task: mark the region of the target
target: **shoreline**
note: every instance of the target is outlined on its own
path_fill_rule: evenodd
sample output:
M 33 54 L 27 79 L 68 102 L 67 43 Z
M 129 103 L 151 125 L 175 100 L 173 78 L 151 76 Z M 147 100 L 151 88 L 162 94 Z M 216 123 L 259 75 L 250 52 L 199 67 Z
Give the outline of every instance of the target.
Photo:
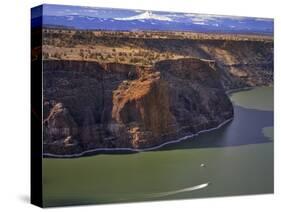
M 248 87 L 238 88 L 227 90 L 224 92 L 228 95 L 230 95 L 237 92 L 243 91 L 247 91 L 253 89 L 257 87 L 261 87 L 259 86 L 256 86 L 252 87 Z
M 274 87 L 273 84 L 269 84 L 271 85 L 256 86 L 251 86 L 240 88 L 226 90 L 225 93 L 228 95 L 230 95 L 237 92 L 244 91 L 252 90 L 252 89 L 264 87 Z
M 216 130 L 222 127 L 228 123 L 233 120 L 234 117 L 232 117 L 224 121 L 215 127 L 199 131 L 199 132 L 189 135 L 187 135 L 177 139 L 168 141 L 156 146 L 141 149 L 125 148 L 99 148 L 87 150 L 80 153 L 71 154 L 59 155 L 60 154 L 44 153 L 42 155 L 44 159 L 44 157 L 51 158 L 58 158 L 56 159 L 63 158 L 75 158 L 85 156 L 90 153 L 106 151 L 128 151 L 133 153 L 137 153 L 142 152 L 155 150 L 165 146 L 169 144 L 172 144 L 181 142 L 187 139 L 195 137 L 203 133 L 204 133 Z

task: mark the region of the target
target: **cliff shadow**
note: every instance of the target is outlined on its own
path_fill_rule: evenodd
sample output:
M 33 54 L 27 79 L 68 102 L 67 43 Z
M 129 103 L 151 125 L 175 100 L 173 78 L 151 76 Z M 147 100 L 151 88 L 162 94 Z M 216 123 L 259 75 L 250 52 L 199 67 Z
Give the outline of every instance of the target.
M 172 150 L 179 149 L 204 148 L 224 147 L 231 146 L 236 146 L 262 143 L 273 142 L 270 138 L 266 137 L 263 132 L 263 128 L 273 126 L 273 111 L 264 111 L 244 108 L 239 106 L 234 106 L 234 116 L 233 120 L 219 128 L 209 132 L 206 132 L 180 142 L 172 144 L 168 144 L 154 151 Z

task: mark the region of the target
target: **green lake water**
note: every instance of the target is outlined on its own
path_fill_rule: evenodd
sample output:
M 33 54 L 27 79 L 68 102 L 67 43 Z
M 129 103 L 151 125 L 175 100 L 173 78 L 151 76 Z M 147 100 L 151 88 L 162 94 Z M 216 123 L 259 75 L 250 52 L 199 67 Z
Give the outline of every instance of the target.
M 236 104 L 246 108 L 262 110 L 269 111 L 273 111 L 273 87 L 258 87 L 253 89 L 245 91 L 234 93 L 231 96 L 232 101 L 236 103 Z
M 132 154 L 102 154 L 93 156 L 70 159 L 59 159 L 43 158 L 43 198 L 44 206 L 49 206 L 83 204 L 94 204 L 139 201 L 147 201 L 173 199 L 207 197 L 230 195 L 240 195 L 266 193 L 273 193 L 273 88 L 262 87 L 235 93 L 230 96 L 233 102 L 235 115 L 233 121 L 218 130 L 206 133 L 180 143 L 167 146 L 156 151 L 144 152 Z

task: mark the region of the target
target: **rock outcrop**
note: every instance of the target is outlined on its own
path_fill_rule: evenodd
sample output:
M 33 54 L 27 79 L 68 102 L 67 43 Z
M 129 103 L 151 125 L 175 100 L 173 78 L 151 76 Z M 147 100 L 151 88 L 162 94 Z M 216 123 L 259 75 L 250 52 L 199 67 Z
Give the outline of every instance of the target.
M 78 132 L 78 127 L 72 116 L 70 114 L 67 108 L 64 107 L 62 103 L 56 103 L 52 108 L 47 118 L 45 119 L 43 124 L 44 128 L 43 133 L 44 131 L 44 143 L 47 152 L 52 152 L 54 151 L 58 153 L 62 154 L 66 152 L 73 153 L 81 150 L 78 142 L 76 139 Z
M 158 62 L 151 68 L 125 64 L 112 63 L 102 64 L 97 62 L 52 60 L 44 61 L 43 92 L 44 100 L 44 153 L 59 154 L 63 155 L 82 152 L 91 149 L 125 147 L 138 149 L 156 146 L 170 140 L 195 133 L 201 130 L 214 127 L 233 116 L 233 108 L 220 81 L 220 74 L 215 68 L 214 62 L 192 58 L 191 59 L 166 60 Z
M 160 72 L 152 72 L 145 75 L 136 80 L 128 81 L 123 81 L 113 93 L 112 126 L 118 126 L 114 129 L 124 128 L 124 129 L 128 128 L 128 132 L 130 137 L 132 148 L 142 148 L 155 145 L 161 142 L 161 136 L 174 132 L 173 123 L 175 122 L 175 118 L 170 110 L 169 91 L 168 83 L 160 78 Z M 114 130 L 111 132 L 119 136 Z

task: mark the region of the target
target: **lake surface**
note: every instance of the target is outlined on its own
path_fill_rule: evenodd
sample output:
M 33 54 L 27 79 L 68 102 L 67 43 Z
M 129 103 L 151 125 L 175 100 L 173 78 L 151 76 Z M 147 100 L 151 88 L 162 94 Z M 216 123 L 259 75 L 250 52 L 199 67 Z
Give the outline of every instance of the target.
M 273 87 L 261 87 L 250 90 L 235 93 L 230 96 L 234 105 L 234 120 L 217 130 L 205 133 L 177 144 L 172 144 L 154 151 L 131 154 L 103 154 L 86 157 L 70 159 L 59 159 L 43 158 L 43 194 L 44 206 L 68 205 L 77 204 L 94 204 L 137 201 L 145 201 L 190 198 L 267 193 L 273 193 Z

